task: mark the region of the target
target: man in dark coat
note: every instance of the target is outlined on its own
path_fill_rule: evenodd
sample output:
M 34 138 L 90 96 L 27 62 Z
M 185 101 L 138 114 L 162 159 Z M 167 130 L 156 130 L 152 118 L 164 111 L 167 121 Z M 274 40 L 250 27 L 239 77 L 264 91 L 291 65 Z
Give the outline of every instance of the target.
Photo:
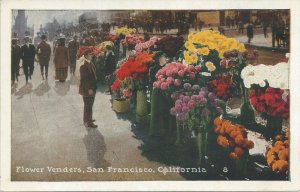
M 105 76 L 109 76 L 113 74 L 116 69 L 116 65 L 117 63 L 116 58 L 112 50 L 112 47 L 109 45 L 107 45 L 106 48 L 105 65 L 104 69 L 105 73 Z M 112 94 L 111 90 L 111 86 L 112 85 L 108 84 L 108 90 L 107 88 L 106 93 L 111 94 Z
M 17 80 L 18 82 L 19 66 L 19 65 L 21 57 L 21 49 L 19 45 L 17 43 L 18 39 L 14 38 L 13 40 L 12 38 L 11 56 L 11 76 L 12 84 Z
M 84 110 L 83 121 L 85 126 L 93 128 L 97 128 L 97 124 L 96 126 L 93 122 L 95 121 L 92 119 L 92 108 L 94 103 L 97 86 L 96 81 L 97 83 L 96 71 L 95 67 L 91 62 L 92 56 L 92 52 L 89 50 L 84 53 L 84 57 L 85 61 L 83 65 L 80 68 L 80 79 L 79 92 L 83 97 L 84 106 Z
M 45 71 L 46 81 L 48 76 L 49 59 L 50 61 L 51 52 L 51 48 L 49 44 L 46 41 L 47 38 L 46 35 L 42 35 L 41 38 L 42 41 L 39 43 L 36 49 L 36 50 L 38 57 L 41 69 L 42 80 L 43 79 L 44 81 L 44 69 L 45 67 Z
M 70 63 L 70 72 L 73 76 L 75 75 L 76 65 L 76 55 L 79 48 L 79 42 L 77 40 L 77 36 L 74 36 L 72 41 L 69 42 L 68 47 L 69 51 Z
M 253 33 L 253 27 L 252 23 L 249 23 L 247 27 L 247 31 L 248 43 L 251 43 L 251 39 L 252 39 L 254 34 Z
M 35 46 L 29 43 L 30 39 L 27 35 L 24 39 L 25 44 L 21 47 L 21 56 L 23 63 L 23 67 L 26 80 L 26 85 L 28 82 L 28 78 L 30 78 L 30 80 L 33 73 L 34 69 L 35 51 Z

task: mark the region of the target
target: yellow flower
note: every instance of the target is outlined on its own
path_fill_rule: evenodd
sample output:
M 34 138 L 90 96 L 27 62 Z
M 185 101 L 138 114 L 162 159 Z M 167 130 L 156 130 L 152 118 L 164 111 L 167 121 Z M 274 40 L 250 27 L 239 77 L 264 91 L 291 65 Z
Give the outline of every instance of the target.
M 193 63 L 197 63 L 198 62 L 198 58 L 196 54 L 192 54 L 191 57 L 192 64 Z
M 204 55 L 208 55 L 210 50 L 206 47 L 201 48 L 197 49 L 197 53 Z
M 205 64 L 209 72 L 210 71 L 211 72 L 215 70 L 216 68 L 214 64 L 212 62 L 208 61 L 205 63 Z
M 193 52 L 195 49 L 195 47 L 192 42 L 188 41 L 185 43 L 185 47 L 190 51 Z

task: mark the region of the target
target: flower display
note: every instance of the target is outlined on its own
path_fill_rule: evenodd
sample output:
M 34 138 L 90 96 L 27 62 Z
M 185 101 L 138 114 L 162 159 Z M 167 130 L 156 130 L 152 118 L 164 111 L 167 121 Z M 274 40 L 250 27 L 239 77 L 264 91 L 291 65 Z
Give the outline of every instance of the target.
M 232 81 L 230 76 L 222 74 L 218 75 L 217 75 L 216 79 L 213 80 L 209 82 L 209 87 L 217 96 L 219 98 L 225 101 L 229 100 L 232 96 L 233 90 L 233 86 Z
M 253 65 L 249 65 L 244 68 L 241 73 L 241 78 L 243 79 L 245 87 L 250 88 L 252 84 L 256 84 L 261 87 L 265 87 L 267 82 L 270 87 L 284 89 L 289 89 L 289 64 L 287 63 L 282 62 L 275 65 L 266 65 L 262 64 L 254 66 Z
M 208 119 L 217 115 L 219 115 L 223 113 L 223 111 L 220 106 L 220 101 L 213 92 L 209 92 L 205 87 L 200 89 L 201 90 L 196 93 L 199 93 L 189 96 L 184 93 L 176 94 L 172 96 L 175 100 L 176 98 L 175 106 L 170 109 L 170 113 L 178 118 L 180 121 L 191 120 L 194 126 L 190 126 L 195 128 L 195 124 L 199 126 L 201 119 L 201 118 Z M 185 89 L 192 89 L 192 87 L 189 83 L 185 83 L 184 85 Z
M 133 28 L 119 27 L 121 28 L 117 28 L 115 31 L 116 35 L 118 35 L 122 34 L 126 36 L 129 35 L 133 34 L 137 31 L 135 30 L 137 29 Z
M 102 50 L 106 48 L 106 46 L 114 46 L 114 43 L 111 41 L 105 41 L 101 43 L 96 46 L 101 49 L 102 49 Z
M 121 42 L 125 45 L 135 45 L 143 42 L 144 41 L 143 37 L 139 36 L 132 34 L 134 35 L 127 35 L 123 41 Z
M 115 88 L 118 87 L 122 90 L 123 94 L 128 96 L 132 95 L 132 91 L 136 89 L 141 89 L 145 86 L 140 82 L 143 81 L 148 74 L 149 70 L 148 69 L 148 64 L 152 63 L 154 54 L 150 54 L 146 52 L 141 52 L 143 53 L 137 54 L 135 57 L 131 57 L 126 60 L 120 67 L 116 72 L 116 76 L 117 78 L 114 83 L 112 87 L 112 91 L 117 89 Z
M 274 172 L 281 172 L 286 174 L 288 173 L 289 165 L 289 152 L 290 148 L 289 141 L 289 131 L 287 130 L 284 135 L 280 135 L 276 136 L 276 139 L 273 145 L 267 150 L 266 155 L 267 162 Z
M 155 36 L 151 38 L 149 38 L 151 39 L 145 42 L 141 42 L 136 44 L 135 49 L 137 53 L 139 53 L 150 48 L 151 47 L 153 47 L 157 41 L 158 41 L 162 38 Z
M 246 130 L 242 125 L 237 124 L 233 125 L 230 121 L 218 117 L 214 119 L 214 126 L 215 126 L 214 130 L 216 134 L 220 134 L 219 135 L 217 139 L 217 142 L 220 146 L 224 148 L 230 152 L 229 157 L 234 160 L 237 160 L 241 158 L 248 150 L 253 148 L 255 146 L 254 145 L 253 141 L 247 139 L 247 135 Z
M 172 57 L 171 58 L 176 56 L 181 48 L 184 44 L 184 40 L 183 37 L 179 37 L 167 36 L 163 38 L 156 42 L 157 50 L 166 53 L 168 57 Z
M 268 114 L 269 116 L 276 117 L 288 118 L 289 116 L 289 95 L 288 91 L 276 88 L 268 88 L 264 91 L 261 89 L 255 89 L 251 90 L 249 97 L 250 97 L 250 102 L 253 106 L 258 112 L 264 112 Z
M 246 50 L 244 44 L 240 43 L 235 39 L 233 38 L 229 38 L 223 35 L 216 31 L 209 30 L 207 31 L 203 31 L 195 33 L 190 33 L 188 37 L 188 39 L 185 43 L 185 48 L 186 48 L 188 52 L 197 54 L 202 55 L 208 55 L 211 50 L 216 50 L 218 53 L 218 57 L 220 58 L 224 58 L 224 53 L 229 50 L 237 50 L 241 52 L 245 52 Z M 185 61 L 189 59 L 185 57 Z
M 189 83 L 194 84 L 193 82 L 197 81 L 196 80 L 196 76 L 200 74 L 198 73 L 202 70 L 200 66 L 193 67 L 195 66 L 187 66 L 181 63 L 177 63 L 173 62 L 168 64 L 157 72 L 156 76 L 157 80 L 153 83 L 153 87 L 157 89 L 161 89 L 165 91 L 170 94 L 177 90 L 178 91 L 183 89 L 184 83 Z
M 77 57 L 78 58 L 82 57 L 86 51 L 90 50 L 91 51 L 93 55 L 97 55 L 101 53 L 102 51 L 102 49 L 96 46 L 80 46 L 80 48 L 78 50 L 76 55 Z

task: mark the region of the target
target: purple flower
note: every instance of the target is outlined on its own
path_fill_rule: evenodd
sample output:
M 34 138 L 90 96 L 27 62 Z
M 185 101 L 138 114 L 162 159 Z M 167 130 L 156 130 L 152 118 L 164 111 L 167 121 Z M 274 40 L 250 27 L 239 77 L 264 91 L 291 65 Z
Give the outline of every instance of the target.
M 190 109 L 186 106 L 184 106 L 183 105 L 182 110 L 183 113 L 187 113 L 189 110 Z
M 198 97 L 196 96 L 198 95 L 192 95 L 191 97 L 191 101 L 192 99 L 195 103 L 196 102 Z
M 175 105 L 178 104 L 182 105 L 180 104 L 182 104 L 182 100 L 176 100 Z
M 208 98 L 211 100 L 215 100 L 217 98 L 215 94 L 211 92 L 208 94 Z
M 187 90 L 191 89 L 191 84 L 189 83 L 184 83 L 184 85 L 183 85 L 186 90 L 187 88 Z
M 202 117 L 208 117 L 211 113 L 207 108 L 203 108 L 205 109 L 202 109 L 201 114 Z
M 182 105 L 181 104 L 177 104 L 175 105 L 175 109 L 177 112 L 181 111 L 182 107 Z
M 186 103 L 189 102 L 190 98 L 189 96 L 184 96 L 183 101 L 184 102 Z
M 204 95 L 208 94 L 208 89 L 205 87 L 203 87 L 199 90 L 201 91 L 205 94 Z
M 195 107 L 195 102 L 192 100 L 191 99 L 188 103 L 188 107 L 191 109 Z
M 178 115 L 178 119 L 181 121 L 184 121 L 186 117 L 187 116 L 183 113 L 182 113 Z
M 181 81 L 179 79 L 175 79 L 175 83 L 174 81 L 175 86 L 180 86 L 181 85 Z
M 200 104 L 205 105 L 207 103 L 207 99 L 205 98 L 201 98 L 199 102 Z
M 179 95 L 177 92 L 175 92 L 171 94 L 171 98 L 174 99 L 178 99 Z
M 200 86 L 198 85 L 193 85 L 192 88 L 192 90 L 196 91 L 200 90 Z
M 179 97 L 179 99 L 183 100 L 184 96 L 185 97 L 182 93 Z

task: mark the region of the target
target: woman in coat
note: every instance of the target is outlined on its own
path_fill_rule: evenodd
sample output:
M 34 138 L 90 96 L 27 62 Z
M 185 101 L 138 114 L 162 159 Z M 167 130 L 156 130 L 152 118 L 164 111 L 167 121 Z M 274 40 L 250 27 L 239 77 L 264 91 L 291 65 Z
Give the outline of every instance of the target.
M 54 62 L 56 70 L 56 74 L 55 79 L 61 81 L 59 82 L 64 82 L 66 79 L 67 78 L 69 62 L 70 62 L 68 49 L 65 45 L 65 38 L 60 38 L 58 42 L 58 45 L 56 49 L 55 50 Z

